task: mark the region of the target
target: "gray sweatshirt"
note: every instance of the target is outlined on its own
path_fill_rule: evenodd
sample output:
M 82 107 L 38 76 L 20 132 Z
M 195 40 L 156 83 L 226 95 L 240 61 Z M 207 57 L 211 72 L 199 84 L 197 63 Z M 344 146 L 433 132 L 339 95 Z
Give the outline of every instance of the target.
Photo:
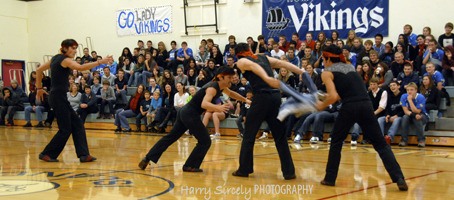
M 76 110 L 80 107 L 81 101 L 81 95 L 82 97 L 81 93 L 78 92 L 76 96 L 72 96 L 70 92 L 67 92 L 67 96 L 68 100 L 70 103 L 70 104 L 74 111 L 78 111 Z
M 112 87 L 108 87 L 107 91 L 105 91 L 102 87 L 101 90 L 101 97 L 102 99 L 111 100 L 116 100 L 116 98 L 114 90 L 113 91 Z

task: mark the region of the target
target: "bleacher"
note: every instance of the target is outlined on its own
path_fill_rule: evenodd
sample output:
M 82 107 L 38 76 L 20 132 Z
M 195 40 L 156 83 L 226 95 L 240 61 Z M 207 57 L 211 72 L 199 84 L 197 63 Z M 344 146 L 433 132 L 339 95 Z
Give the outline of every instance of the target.
M 429 126 L 429 131 L 425 131 L 427 145 L 446 146 L 454 146 L 454 107 L 447 107 L 447 111 L 443 112 L 443 117 L 437 119 L 437 111 L 431 111 L 429 123 L 426 125 Z M 113 130 L 116 128 L 114 124 L 114 119 L 96 119 L 99 114 L 89 114 L 87 117 L 85 127 L 90 130 Z M 236 118 L 227 118 L 221 122 L 221 136 L 230 136 L 234 137 L 239 133 L 235 122 Z M 18 111 L 15 115 L 15 125 L 21 126 L 25 124 L 25 118 L 24 111 Z M 333 127 L 333 123 L 326 123 L 324 131 L 324 140 L 328 139 L 330 133 Z M 409 144 L 417 144 L 417 139 L 410 129 Z M 447 86 L 446 88 L 450 96 L 454 97 L 454 86 Z M 136 92 L 136 88 L 131 86 L 128 90 L 128 98 Z M 133 130 L 135 129 L 135 118 L 129 118 L 128 120 Z M 31 118 L 34 125 L 36 124 L 36 116 L 32 114 Z M 170 131 L 172 122 L 169 122 L 169 126 L 167 127 L 167 131 Z M 394 141 L 400 141 L 399 132 Z M 308 134 L 303 138 L 308 140 L 310 138 L 310 134 Z M 213 127 L 212 121 L 208 126 L 209 128 Z M 262 129 L 266 128 L 266 124 L 262 124 Z M 350 136 L 345 140 L 350 141 Z M 451 101 L 454 102 L 454 98 L 451 98 Z M 47 116 L 44 113 L 44 118 Z M 25 105 L 30 105 L 26 103 Z M 54 127 L 56 127 L 55 123 Z

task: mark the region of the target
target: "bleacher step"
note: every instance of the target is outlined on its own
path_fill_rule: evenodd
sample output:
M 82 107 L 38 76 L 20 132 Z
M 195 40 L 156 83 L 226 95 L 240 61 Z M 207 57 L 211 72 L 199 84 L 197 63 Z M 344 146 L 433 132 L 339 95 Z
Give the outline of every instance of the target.
M 450 131 L 454 130 L 454 118 L 447 118 L 443 117 L 441 118 L 437 118 L 435 124 L 435 129 L 437 130 L 441 130 Z

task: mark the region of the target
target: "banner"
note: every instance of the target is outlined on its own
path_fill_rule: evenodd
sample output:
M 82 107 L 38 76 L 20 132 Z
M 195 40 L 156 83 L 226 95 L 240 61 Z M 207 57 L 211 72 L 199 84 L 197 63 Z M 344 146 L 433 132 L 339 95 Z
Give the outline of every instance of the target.
M 172 30 L 172 6 L 159 6 L 157 7 L 136 8 L 134 9 L 120 10 L 116 12 L 116 20 L 117 34 L 118 36 L 137 35 L 157 34 L 162 33 L 170 33 Z
M 364 38 L 373 38 L 376 34 L 380 33 L 384 36 L 388 35 L 389 0 L 263 0 L 262 34 L 267 38 L 272 37 L 277 37 L 282 34 L 290 40 L 292 33 L 298 32 L 301 40 L 305 40 L 305 36 L 307 32 L 311 32 L 315 38 L 320 31 L 324 31 L 328 38 L 331 38 L 331 32 L 334 30 L 338 31 L 340 38 L 347 38 L 349 30 L 355 30 L 357 36 Z

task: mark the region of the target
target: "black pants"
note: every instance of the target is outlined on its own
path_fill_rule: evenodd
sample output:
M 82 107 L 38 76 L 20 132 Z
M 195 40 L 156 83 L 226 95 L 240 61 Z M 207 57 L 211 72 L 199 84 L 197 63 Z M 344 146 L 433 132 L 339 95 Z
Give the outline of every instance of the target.
M 82 123 L 85 123 L 86 117 L 87 119 L 88 114 L 92 113 L 96 113 L 98 112 L 98 108 L 97 104 L 93 104 L 95 105 L 89 106 L 86 108 L 79 108 L 77 112 L 79 114 L 80 118 L 82 121 Z
M 188 106 L 185 106 L 178 111 L 176 121 L 170 133 L 161 138 L 155 145 L 151 148 L 145 158 L 152 161 L 156 164 L 163 153 L 167 148 L 181 137 L 188 128 L 190 132 L 198 141 L 198 142 L 190 155 L 187 159 L 184 165 L 186 167 L 199 168 L 211 145 L 211 140 L 209 136 L 208 132 L 206 128 L 203 124 L 199 115 L 192 109 Z
M 64 148 L 72 132 L 72 136 L 77 155 L 78 157 L 90 155 L 87 143 L 86 134 L 84 126 L 82 121 L 76 113 L 72 108 L 66 97 L 66 94 L 51 94 L 49 98 L 49 102 L 53 110 L 56 114 L 55 116 L 57 120 L 59 130 L 42 152 L 42 154 L 47 155 L 54 159 L 58 157 Z
M 354 123 L 358 123 L 361 128 L 370 141 L 382 160 L 383 163 L 393 182 L 395 182 L 400 178 L 405 178 L 398 163 L 390 147 L 386 142 L 381 132 L 376 118 L 373 113 L 372 103 L 369 101 L 362 101 L 364 102 L 346 103 L 343 104 L 333 128 L 331 144 L 330 145 L 328 160 L 326 168 L 326 174 L 324 180 L 330 182 L 335 183 L 338 173 L 339 166 L 341 158 L 341 152 L 344 141 L 350 129 Z
M 267 122 L 273 136 L 274 140 L 279 156 L 281 164 L 281 169 L 284 176 L 295 175 L 295 170 L 285 133 L 285 125 L 276 118 L 278 114 L 281 102 L 281 97 L 278 91 L 275 93 L 260 93 L 254 94 L 253 101 L 246 117 L 245 130 L 243 137 L 240 155 L 239 166 L 238 172 L 245 174 L 253 173 L 253 152 L 256 135 L 263 121 Z

